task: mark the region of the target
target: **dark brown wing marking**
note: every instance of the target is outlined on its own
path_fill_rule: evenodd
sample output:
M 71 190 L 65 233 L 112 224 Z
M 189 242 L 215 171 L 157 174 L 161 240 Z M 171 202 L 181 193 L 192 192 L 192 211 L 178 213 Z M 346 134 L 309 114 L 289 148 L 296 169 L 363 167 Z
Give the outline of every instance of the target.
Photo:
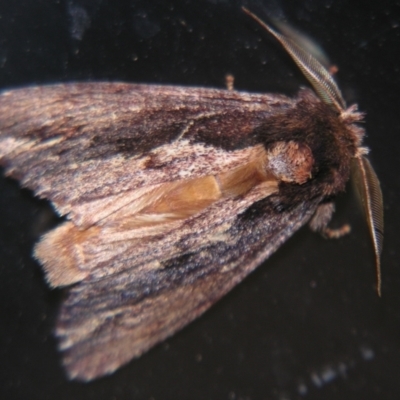
M 50 199 L 61 214 L 69 214 L 74 223 L 83 226 L 89 226 L 130 202 L 135 196 L 142 195 L 139 191 L 161 183 L 178 179 L 188 179 L 217 173 L 240 165 L 246 157 L 246 148 L 255 144 L 253 132 L 274 111 L 292 107 L 295 101 L 282 96 L 248 94 L 222 90 L 139 85 L 116 83 L 83 83 L 27 88 L 5 92 L 0 97 L 0 163 L 6 166 L 6 174 L 20 180 L 23 186 L 30 188 L 41 197 Z

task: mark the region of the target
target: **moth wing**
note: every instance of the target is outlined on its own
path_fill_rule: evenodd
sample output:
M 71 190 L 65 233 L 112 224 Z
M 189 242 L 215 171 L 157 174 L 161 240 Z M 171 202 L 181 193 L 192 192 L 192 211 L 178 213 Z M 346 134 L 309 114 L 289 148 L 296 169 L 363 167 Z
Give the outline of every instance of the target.
M 83 281 L 70 289 L 66 300 L 62 306 L 57 327 L 57 334 L 61 339 L 60 346 L 64 352 L 64 363 L 70 377 L 87 381 L 112 372 L 133 358 L 137 357 L 157 343 L 165 339 L 200 315 L 262 262 L 282 243 L 309 219 L 317 207 L 318 200 L 301 203 L 286 211 L 280 212 L 275 211 L 270 197 L 257 202 L 236 217 L 223 233 L 214 233 L 215 238 L 202 248 L 192 252 L 188 249 L 180 251 L 174 256 L 159 263 L 156 268 L 147 266 L 137 269 L 126 270 L 95 281 Z
M 21 181 L 22 185 L 31 189 L 40 197 L 50 199 L 62 216 L 68 214 L 75 224 L 84 228 L 92 225 L 161 184 L 172 180 L 187 179 L 213 174 L 241 165 L 247 156 L 246 146 L 252 146 L 252 132 L 272 113 L 272 108 L 290 104 L 290 100 L 284 97 L 241 93 L 225 90 L 125 84 L 121 83 L 81 83 L 44 86 L 25 88 L 4 92 L 0 97 L 0 163 L 6 167 L 6 174 Z

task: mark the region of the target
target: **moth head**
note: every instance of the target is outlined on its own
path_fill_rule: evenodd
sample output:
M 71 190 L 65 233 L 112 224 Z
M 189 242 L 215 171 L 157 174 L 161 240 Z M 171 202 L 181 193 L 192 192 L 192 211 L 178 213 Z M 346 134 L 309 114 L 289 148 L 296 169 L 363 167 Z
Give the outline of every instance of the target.
M 314 159 L 310 147 L 305 144 L 292 140 L 287 142 L 283 141 L 274 142 L 267 152 L 268 164 L 268 168 L 279 181 L 302 184 L 312 177 L 312 170 L 314 163 Z
M 278 40 L 289 54 L 311 84 L 321 100 L 326 104 L 333 108 L 338 113 L 339 117 L 349 128 L 356 151 L 353 157 L 352 179 L 359 195 L 360 202 L 364 210 L 374 249 L 376 262 L 377 291 L 380 296 L 381 292 L 381 282 L 380 259 L 383 241 L 383 202 L 382 195 L 378 178 L 371 165 L 365 155 L 368 151 L 362 146 L 363 130 L 357 127 L 354 123 L 360 120 L 364 116 L 357 112 L 356 105 L 346 109 L 346 104 L 342 96 L 341 92 L 331 75 L 321 63 L 314 57 L 302 48 L 293 40 L 277 32 L 248 10 L 242 6 L 243 11 L 255 20 Z

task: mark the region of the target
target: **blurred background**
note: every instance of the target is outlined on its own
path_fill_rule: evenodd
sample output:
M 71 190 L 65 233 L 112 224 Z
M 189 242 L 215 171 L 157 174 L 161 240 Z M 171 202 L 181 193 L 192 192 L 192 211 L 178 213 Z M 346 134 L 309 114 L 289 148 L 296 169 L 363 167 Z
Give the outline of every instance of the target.
M 348 104 L 357 103 L 366 114 L 367 144 L 371 149 L 370 158 L 381 181 L 385 205 L 385 239 L 382 259 L 383 297 L 376 296 L 373 252 L 366 227 L 350 188 L 338 201 L 338 211 L 332 224 L 338 226 L 348 221 L 352 226 L 352 234 L 339 240 L 328 241 L 304 228 L 206 314 L 176 335 L 110 376 L 87 384 L 66 380 L 52 330 L 63 291 L 48 289 L 39 265 L 31 256 L 33 246 L 40 236 L 57 222 L 50 205 L 35 198 L 30 191 L 20 189 L 17 182 L 0 176 L 0 397 L 6 399 L 146 399 L 150 400 L 177 399 L 255 400 L 260 399 L 398 399 L 400 394 L 400 235 L 399 180 L 400 128 L 400 1 L 314 0 L 266 0 L 250 1 L 224 0 L 170 1 L 98 0 L 17 0 L 0 2 L 0 85 L 1 89 L 48 83 L 78 81 L 121 81 L 224 88 L 226 74 L 234 74 L 236 90 L 293 94 L 307 83 L 281 46 L 239 9 L 244 4 L 262 19 L 280 19 L 316 41 L 338 68 L 336 77 Z

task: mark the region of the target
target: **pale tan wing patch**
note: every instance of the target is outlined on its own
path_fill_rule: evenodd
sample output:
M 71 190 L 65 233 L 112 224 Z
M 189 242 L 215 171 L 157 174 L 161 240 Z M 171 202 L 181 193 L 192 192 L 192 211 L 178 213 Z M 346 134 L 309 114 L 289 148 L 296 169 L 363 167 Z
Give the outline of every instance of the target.
M 225 231 L 239 214 L 256 202 L 278 192 L 278 181 L 272 176 L 252 188 L 242 196 L 233 196 L 225 193 L 214 177 L 208 178 L 199 178 L 202 182 L 200 189 L 205 189 L 204 181 L 208 180 L 213 190 L 208 191 L 208 197 L 201 193 L 203 199 L 183 198 L 173 198 L 177 194 L 174 190 L 159 200 L 151 203 L 136 214 L 129 214 L 129 210 L 123 209 L 102 221 L 101 225 L 95 225 L 85 230 L 80 230 L 71 222 L 67 222 L 45 235 L 35 248 L 35 255 L 43 265 L 49 282 L 53 286 L 64 286 L 85 279 L 97 279 L 126 269 L 175 256 L 181 252 L 183 246 L 195 251 L 214 241 L 220 241 Z M 171 186 L 179 186 L 178 182 Z M 183 196 L 189 195 L 184 191 Z M 239 187 L 243 183 L 238 181 Z

